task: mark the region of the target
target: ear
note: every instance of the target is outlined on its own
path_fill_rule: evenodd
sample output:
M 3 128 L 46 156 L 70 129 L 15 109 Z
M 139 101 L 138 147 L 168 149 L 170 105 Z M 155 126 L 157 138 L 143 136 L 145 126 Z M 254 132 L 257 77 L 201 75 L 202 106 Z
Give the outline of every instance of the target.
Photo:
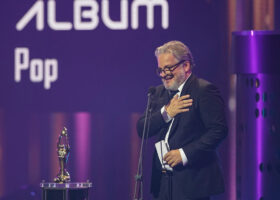
M 191 67 L 190 62 L 186 61 L 184 64 L 184 69 L 186 73 L 191 72 Z

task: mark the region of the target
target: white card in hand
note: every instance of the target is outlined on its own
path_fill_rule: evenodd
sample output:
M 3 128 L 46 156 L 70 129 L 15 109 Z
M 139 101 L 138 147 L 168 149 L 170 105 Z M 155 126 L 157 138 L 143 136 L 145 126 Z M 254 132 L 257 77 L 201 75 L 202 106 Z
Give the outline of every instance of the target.
M 162 141 L 157 142 L 155 145 L 158 156 L 162 166 L 162 169 L 167 169 L 165 170 L 173 171 L 172 167 L 167 164 L 166 161 L 163 160 L 164 155 L 168 152 L 169 152 L 168 144 L 166 144 L 164 140 L 160 140 Z

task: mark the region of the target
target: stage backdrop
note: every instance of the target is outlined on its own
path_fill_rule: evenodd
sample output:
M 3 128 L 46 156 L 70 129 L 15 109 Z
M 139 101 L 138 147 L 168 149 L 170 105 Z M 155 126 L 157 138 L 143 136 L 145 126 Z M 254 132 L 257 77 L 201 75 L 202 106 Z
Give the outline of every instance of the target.
M 198 76 L 208 79 L 220 87 L 224 97 L 227 83 L 226 66 L 226 6 L 223 0 L 113 0 L 10 0 L 0 2 L 0 96 L 0 197 L 8 196 L 17 191 L 32 187 L 36 192 L 31 194 L 36 199 L 40 180 L 52 181 L 58 170 L 58 163 L 56 153 L 56 139 L 63 127 L 67 126 L 71 140 L 71 151 L 69 161 L 69 168 L 73 181 L 84 181 L 88 179 L 93 182 L 92 199 L 132 199 L 134 181 L 133 177 L 136 171 L 139 141 L 135 129 L 135 124 L 145 107 L 148 86 L 161 84 L 155 72 L 157 65 L 154 55 L 155 48 L 171 40 L 179 40 L 187 44 L 192 51 L 196 62 L 195 72 Z M 145 168 L 145 196 L 149 199 L 149 175 L 152 147 L 146 151 Z

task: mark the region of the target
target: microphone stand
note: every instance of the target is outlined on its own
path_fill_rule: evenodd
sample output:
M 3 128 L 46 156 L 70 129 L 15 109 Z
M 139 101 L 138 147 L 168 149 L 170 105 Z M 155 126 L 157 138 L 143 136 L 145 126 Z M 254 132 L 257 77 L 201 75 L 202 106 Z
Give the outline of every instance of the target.
M 148 98 L 146 111 L 145 114 L 143 131 L 141 140 L 141 144 L 139 156 L 137 173 L 135 176 L 135 182 L 134 195 L 133 200 L 143 200 L 143 156 L 144 146 L 144 142 L 148 135 L 150 124 L 150 120 L 152 108 L 150 108 L 150 105 L 152 92 L 149 92 L 148 94 Z M 146 130 L 147 128 L 147 132 Z M 140 198 L 139 196 L 140 194 Z

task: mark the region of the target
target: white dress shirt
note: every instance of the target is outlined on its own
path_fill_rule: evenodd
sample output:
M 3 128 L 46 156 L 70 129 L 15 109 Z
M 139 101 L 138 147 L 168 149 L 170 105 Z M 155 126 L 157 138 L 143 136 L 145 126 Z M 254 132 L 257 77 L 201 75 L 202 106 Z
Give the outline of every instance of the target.
M 165 122 L 167 123 L 171 121 L 171 122 L 169 126 L 168 130 L 165 137 L 165 141 L 168 146 L 169 146 L 168 141 L 169 136 L 171 128 L 173 124 L 174 118 L 170 117 L 166 111 L 165 108 L 165 107 L 164 105 L 161 109 L 161 113 Z M 187 164 L 188 160 L 182 148 L 179 149 L 179 151 L 182 159 L 182 163 L 184 167 Z M 178 93 L 176 95 L 178 94 L 180 98 L 183 87 L 190 76 L 190 74 L 187 79 L 180 85 L 178 89 Z

